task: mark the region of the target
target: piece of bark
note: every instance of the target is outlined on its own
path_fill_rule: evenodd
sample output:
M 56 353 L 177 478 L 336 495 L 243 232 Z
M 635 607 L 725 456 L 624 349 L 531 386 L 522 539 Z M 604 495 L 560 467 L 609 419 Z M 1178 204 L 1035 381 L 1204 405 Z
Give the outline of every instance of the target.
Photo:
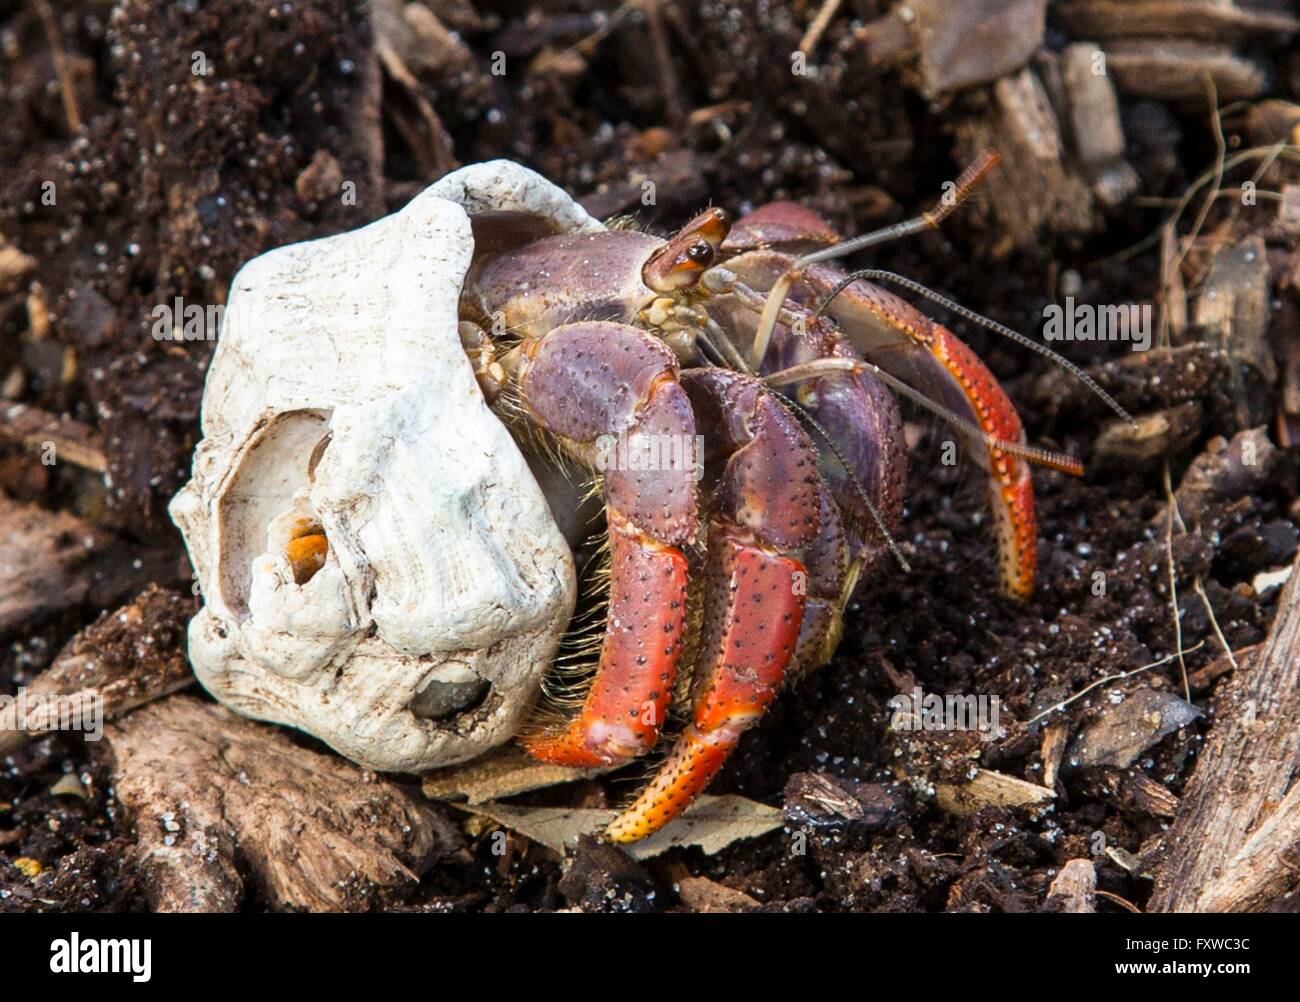
M 464 844 L 458 829 L 431 809 L 410 799 L 400 788 L 339 758 L 297 746 L 282 730 L 240 718 L 220 706 L 181 694 L 142 708 L 106 728 L 116 796 L 129 813 L 138 839 L 140 873 L 151 905 L 155 911 L 228 911 L 236 909 L 245 891 L 243 873 L 252 875 L 272 907 L 280 910 L 359 911 L 380 907 L 416 884 L 419 875 L 435 859 L 460 854 Z
M 1120 785 L 1120 795 L 1123 803 L 1139 813 L 1160 817 L 1175 817 L 1179 801 L 1173 793 L 1141 772 L 1136 772 L 1125 776 Z
M 1064 721 L 1056 721 L 1044 726 L 1041 744 L 1041 755 L 1043 766 L 1043 774 L 1042 785 L 1048 789 L 1054 789 L 1069 736 L 1069 725 Z
M 432 771 L 422 777 L 422 793 L 431 800 L 463 800 L 471 805 L 503 799 L 534 790 L 597 776 L 616 767 L 576 768 L 540 762 L 530 757 L 517 745 L 510 743 L 465 763 Z
M 1042 44 L 1045 22 L 1046 0 L 911 0 L 909 5 L 914 15 L 914 37 L 920 51 L 920 68 L 923 92 L 931 98 L 972 85 L 995 80 L 1022 67 Z
M 1181 801 L 1147 911 L 1163 912 L 1262 911 L 1300 886 L 1296 862 L 1300 840 L 1300 721 L 1300 575 L 1294 572 L 1279 601 L 1275 622 L 1257 658 L 1237 671 L 1217 692 L 1214 720 Z
M 1089 375 L 1130 413 L 1143 413 L 1209 397 L 1224 377 L 1225 368 L 1216 350 L 1204 343 L 1196 342 L 1169 348 L 1153 348 L 1146 352 L 1128 352 L 1117 358 L 1089 368 Z M 1034 381 L 1031 400 L 1034 412 L 1041 417 L 1058 418 L 1068 416 L 1072 421 L 1087 415 L 1111 414 L 1104 403 L 1074 375 L 1058 367 L 1052 367 Z
M 743 892 L 726 886 L 704 877 L 689 876 L 676 880 L 676 886 L 681 903 L 694 912 L 707 913 L 732 913 L 743 912 L 760 907 L 759 902 Z
M 99 610 L 120 603 L 153 582 L 172 583 L 179 577 L 176 552 L 168 549 L 146 549 L 124 542 L 66 512 L 51 512 L 36 506 L 19 503 L 0 495 L 0 578 L 0 637 L 36 622 L 84 605 Z
M 1220 104 L 1257 97 L 1265 89 L 1266 75 L 1261 67 L 1253 61 L 1240 57 L 1224 46 L 1179 39 L 1118 39 L 1105 45 L 1108 72 L 1112 73 L 1119 88 L 1134 96 L 1160 100 L 1204 103 L 1208 96 L 1206 76 L 1212 81 Z
M 1201 692 L 1209 688 L 1215 680 L 1233 671 L 1235 667 L 1249 667 L 1262 648 L 1262 645 L 1258 644 L 1235 650 L 1231 659 L 1225 653 L 1188 676 L 1188 687 L 1194 692 Z M 1232 663 L 1235 658 L 1236 664 Z
M 1125 141 L 1114 87 L 1104 69 L 1104 53 L 1093 43 L 1075 43 L 1064 49 L 1061 60 L 1061 73 L 1068 111 L 1069 133 L 1081 164 L 1091 180 L 1094 193 L 1105 206 L 1114 207 L 1138 189 L 1140 180 L 1136 172 L 1124 160 Z
M 0 234 L 0 296 L 8 296 L 22 289 L 36 269 L 36 260 L 10 244 Z
M 1280 455 L 1263 427 L 1240 431 L 1230 442 L 1220 438 L 1212 439 L 1188 468 L 1174 494 L 1182 521 L 1193 530 L 1218 513 L 1224 504 L 1249 495 L 1257 494 L 1267 482 Z M 1163 533 L 1167 518 L 1166 505 L 1150 520 L 1149 524 Z
M 1145 36 L 1199 39 L 1206 41 L 1240 41 L 1253 34 L 1284 37 L 1300 29 L 1300 21 L 1282 12 L 1243 9 L 1222 0 L 1070 0 L 1055 6 L 1054 17 L 1073 35 L 1101 39 Z
M 23 692 L 24 719 L 10 729 L 6 718 L 0 715 L 0 756 L 10 753 L 29 741 L 69 724 L 86 733 L 88 740 L 98 740 L 103 721 L 121 716 L 136 707 L 187 686 L 195 680 L 184 653 L 185 625 L 196 609 L 192 598 L 151 586 L 126 607 L 103 614 L 68 643 L 48 669 L 31 681 Z
M 866 831 L 875 831 L 895 827 L 901 822 L 901 813 L 907 801 L 896 789 L 880 784 L 866 783 L 819 773 L 794 773 L 787 782 L 784 791 L 783 814 L 787 825 L 793 827 L 851 827 Z
M 1204 410 L 1198 401 L 1189 401 L 1158 412 L 1137 416 L 1134 425 L 1120 419 L 1109 422 L 1097 436 L 1093 445 L 1094 466 L 1100 469 L 1146 470 L 1156 467 L 1161 461 L 1194 442 L 1197 434 L 1204 422 Z
M 47 452 L 50 464 L 63 460 L 97 473 L 106 472 L 107 465 L 102 446 L 102 436 L 96 430 L 81 422 L 20 403 L 0 405 L 0 440 L 17 444 L 38 455 L 44 460 Z
M 1170 693 L 1144 688 L 1127 696 L 1119 703 L 1105 703 L 1092 722 L 1083 728 L 1073 743 L 1067 755 L 1072 767 L 1108 766 L 1122 769 L 1128 767 L 1144 752 L 1174 731 L 1188 725 L 1201 715 L 1201 710 Z
M 1096 873 L 1094 863 L 1088 859 L 1080 858 L 1071 860 L 1065 864 L 1050 885 L 1044 907 L 1046 911 L 1065 913 L 1095 913 L 1096 895 Z
M 1205 339 L 1216 345 L 1231 364 L 1230 392 L 1235 405 L 1239 426 L 1250 426 L 1266 415 L 1256 412 L 1265 394 L 1260 392 L 1273 386 L 1277 378 L 1276 362 L 1267 335 L 1271 316 L 1269 267 L 1262 238 L 1255 236 L 1219 250 L 1213 259 L 1196 304 L 1194 319 L 1204 332 Z
M 960 815 L 973 814 L 986 807 L 1026 807 L 1049 803 L 1056 796 L 1052 790 L 1017 778 L 979 768 L 972 780 L 963 784 L 934 783 L 935 800 L 939 807 L 948 812 Z
M 997 80 L 992 89 L 992 107 L 985 116 L 962 123 L 958 129 L 958 159 L 968 162 L 984 150 L 997 149 L 1003 157 L 998 169 L 990 175 L 984 186 L 1000 225 L 1013 245 L 1026 247 L 1035 244 L 1044 228 L 1058 234 L 1083 234 L 1093 227 L 1092 195 L 1086 182 L 1066 165 L 1059 123 L 1043 83 L 1031 68 Z

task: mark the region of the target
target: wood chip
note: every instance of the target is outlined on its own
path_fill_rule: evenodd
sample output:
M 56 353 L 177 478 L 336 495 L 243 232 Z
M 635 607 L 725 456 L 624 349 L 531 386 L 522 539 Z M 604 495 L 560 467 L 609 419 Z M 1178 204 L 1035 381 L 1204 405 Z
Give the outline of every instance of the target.
M 8 754 L 30 740 L 73 724 L 97 741 L 104 721 L 123 715 L 131 709 L 191 684 L 194 680 L 183 647 L 186 622 L 195 608 L 191 598 L 151 586 L 128 606 L 104 614 L 70 641 L 48 669 L 33 679 L 23 692 L 24 717 L 10 729 L 8 720 L 0 716 L 0 755 Z
M 539 762 L 529 757 L 517 745 L 508 744 L 470 762 L 434 771 L 422 777 L 422 791 L 426 797 L 436 800 L 466 800 L 470 805 L 503 799 L 526 792 L 595 776 L 611 770 L 607 768 L 578 769 Z
M 960 784 L 935 783 L 935 801 L 943 810 L 960 815 L 973 814 L 986 807 L 1023 807 L 1046 804 L 1054 800 L 1055 792 L 1049 789 L 1014 777 L 980 768 L 971 782 Z
M 1295 860 L 1300 841 L 1300 736 L 1295 725 L 1300 718 L 1300 574 L 1293 574 L 1279 601 L 1277 616 L 1262 649 L 1249 667 L 1236 670 L 1216 694 L 1214 721 L 1198 757 L 1196 768 L 1184 791 L 1147 911 L 1178 912 L 1265 911 L 1297 887 Z
M 761 906 L 758 901 L 742 892 L 703 877 L 690 876 L 679 879 L 676 884 L 679 897 L 683 905 L 695 912 L 710 913 L 730 913 L 743 912 Z
M 396 894 L 412 888 L 431 860 L 463 852 L 461 833 L 429 808 L 410 799 L 398 787 L 337 757 L 300 747 L 281 729 L 248 721 L 214 704 L 179 694 L 136 711 L 107 729 L 114 787 L 137 832 L 140 873 L 151 905 L 155 911 L 234 911 L 243 899 L 245 875 L 257 880 L 273 907 L 284 910 L 357 911 L 381 907 Z
M 1093 721 L 1083 728 L 1071 746 L 1068 756 L 1071 765 L 1077 767 L 1109 766 L 1122 769 L 1128 767 L 1144 752 L 1174 731 L 1187 726 L 1201 715 L 1201 710 L 1171 693 L 1143 688 L 1123 698 L 1121 702 L 1104 704 Z
M 912 0 L 910 7 L 915 16 L 914 37 L 920 49 L 920 67 L 924 92 L 930 97 L 1000 78 L 1021 68 L 1041 46 L 1044 32 L 1046 0 Z
M 1095 913 L 1096 895 L 1096 872 L 1094 864 L 1090 859 L 1079 858 L 1068 861 L 1050 885 L 1045 904 L 1045 910 L 1063 913 Z

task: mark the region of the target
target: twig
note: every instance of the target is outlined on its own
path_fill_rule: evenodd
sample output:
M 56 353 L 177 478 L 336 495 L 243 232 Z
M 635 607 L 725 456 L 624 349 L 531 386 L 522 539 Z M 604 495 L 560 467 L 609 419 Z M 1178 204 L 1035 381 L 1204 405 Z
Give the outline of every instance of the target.
M 71 76 L 62 44 L 61 37 L 57 22 L 47 0 L 35 0 L 35 5 L 44 27 L 51 49 L 51 53 L 55 71 L 59 81 L 60 94 L 66 119 L 72 134 L 81 130 L 82 122 L 71 81 Z
M 1074 695 L 1044 710 L 1026 722 L 1025 727 L 1030 726 L 1049 715 L 1070 705 L 1080 699 L 1093 689 L 1111 682 L 1123 680 L 1148 670 L 1168 663 L 1176 658 L 1178 654 L 1172 654 L 1163 658 L 1140 667 L 1125 672 L 1109 675 L 1092 683 Z M 1183 653 L 1193 653 L 1204 645 L 1203 641 L 1190 648 Z
M 825 0 L 800 42 L 798 47 L 805 57 L 809 57 L 819 43 L 823 35 L 838 12 L 843 0 Z
M 1122 907 L 1135 914 L 1142 914 L 1141 909 L 1132 903 L 1114 893 L 1103 890 L 1095 890 L 1096 897 L 1104 898 Z
M 1177 504 L 1172 488 L 1168 460 L 1163 463 L 1163 484 L 1168 500 L 1165 539 L 1167 557 L 1170 595 L 1177 655 L 1180 666 L 1186 699 L 1190 704 L 1191 698 L 1182 639 L 1181 621 L 1179 612 L 1175 568 L 1172 551 L 1173 524 L 1176 516 L 1180 525 L 1180 532 L 1185 533 L 1186 527 L 1177 511 Z

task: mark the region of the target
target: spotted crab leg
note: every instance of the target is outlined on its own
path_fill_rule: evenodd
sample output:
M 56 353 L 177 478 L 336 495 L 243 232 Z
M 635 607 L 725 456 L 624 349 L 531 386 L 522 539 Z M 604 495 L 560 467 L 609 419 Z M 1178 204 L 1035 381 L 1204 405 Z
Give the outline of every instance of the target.
M 654 746 L 669 705 L 681 653 L 687 596 L 687 565 L 680 548 L 696 534 L 698 518 L 695 484 L 695 425 L 690 403 L 677 377 L 674 355 L 659 340 L 633 327 L 606 321 L 561 325 L 542 338 L 523 343 L 517 381 L 524 406 L 537 423 L 594 466 L 603 467 L 611 565 L 606 626 L 596 675 L 578 715 L 560 729 L 550 729 L 522 738 L 527 752 L 539 760 L 571 766 L 605 765 L 638 756 Z M 666 469 L 645 469 L 642 463 L 608 462 L 609 454 L 599 451 L 603 436 L 622 436 L 629 452 L 650 443 L 677 442 L 686 460 Z
M 806 603 L 807 573 L 801 554 L 818 539 L 820 507 L 825 492 L 816 471 L 816 451 L 791 414 L 754 378 L 719 368 L 683 372 L 682 381 L 703 424 L 715 430 L 707 461 L 722 466 L 716 489 L 716 507 L 709 528 L 701 641 L 693 678 L 691 719 L 661 767 L 633 803 L 610 824 L 605 836 L 616 843 L 644 839 L 679 814 L 711 780 L 747 729 L 756 723 L 774 698 L 799 647 Z

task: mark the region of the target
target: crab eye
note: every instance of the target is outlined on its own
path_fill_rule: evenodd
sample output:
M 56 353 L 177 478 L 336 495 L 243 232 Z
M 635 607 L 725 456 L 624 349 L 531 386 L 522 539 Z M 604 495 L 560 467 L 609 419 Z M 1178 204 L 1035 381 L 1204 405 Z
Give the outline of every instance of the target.
M 704 266 L 711 264 L 714 256 L 714 249 L 712 245 L 703 239 L 692 244 L 687 248 L 686 256 L 692 263 Z

